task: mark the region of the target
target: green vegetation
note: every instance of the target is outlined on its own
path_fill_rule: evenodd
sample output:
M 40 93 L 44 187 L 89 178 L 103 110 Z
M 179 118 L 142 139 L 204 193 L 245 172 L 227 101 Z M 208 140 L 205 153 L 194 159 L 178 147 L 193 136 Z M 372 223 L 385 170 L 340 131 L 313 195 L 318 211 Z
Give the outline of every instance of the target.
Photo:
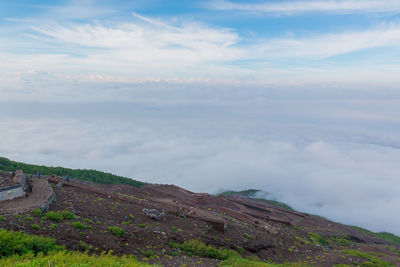
M 93 246 L 86 243 L 87 242 L 81 241 L 80 241 L 79 245 L 80 247 L 85 249 L 85 250 L 89 251 L 93 249 Z
M 380 232 L 376 233 L 360 227 L 355 226 L 351 226 L 354 228 L 364 233 L 365 234 L 380 238 L 381 238 L 393 244 L 395 244 L 400 245 L 400 237 L 395 235 L 391 233 L 385 232 Z
M 294 263 L 274 264 L 258 261 L 256 261 L 249 259 L 234 257 L 232 257 L 228 259 L 221 262 L 220 262 L 218 266 L 223 267 L 229 267 L 233 266 L 238 267 L 307 267 L 310 265 L 298 264 Z
M 36 224 L 31 224 L 31 228 L 36 230 L 40 229 L 40 226 Z
M 21 232 L 10 231 L 4 230 L 0 230 L 0 258 L 15 255 L 32 254 L 36 255 L 41 252 L 42 253 L 46 253 L 50 251 L 60 250 L 64 248 L 56 245 L 56 240 L 52 238 L 48 238 L 35 236 L 26 234 Z M 0 264 L 1 267 L 5 265 Z
M 117 227 L 113 226 L 109 226 L 111 227 L 108 227 L 108 230 L 114 235 L 118 237 L 124 237 L 126 233 L 124 229 Z
M 151 266 L 137 261 L 136 257 L 130 256 L 117 257 L 110 254 L 92 255 L 90 256 L 86 253 L 74 252 L 68 251 L 62 246 L 57 246 L 55 239 L 35 236 L 19 232 L 0 230 L 0 266 L 9 267 L 41 267 L 45 266 L 60 267 L 68 266 L 81 267 L 128 267 Z M 87 250 L 91 250 L 92 246 L 82 242 L 79 245 Z
M 154 252 L 151 250 L 146 250 L 148 251 L 144 251 L 143 254 L 144 255 L 147 257 L 151 258 L 155 256 Z
M 255 239 L 255 237 L 254 236 L 247 233 L 244 233 L 244 236 L 248 239 Z
M 367 260 L 368 261 L 364 262 L 362 266 L 373 266 L 386 267 L 390 267 L 394 266 L 392 263 L 381 259 L 375 256 L 370 253 L 363 252 L 356 250 L 344 250 L 343 253 L 348 255 L 358 257 L 363 258 Z
M 227 196 L 240 195 L 266 202 L 267 203 L 271 205 L 289 210 L 293 210 L 293 208 L 286 204 L 278 201 L 269 199 L 261 198 L 257 197 L 258 193 L 262 192 L 261 190 L 251 189 L 247 189 L 249 190 L 237 191 L 226 191 L 219 194 L 217 195 Z
M 185 243 L 179 244 L 170 241 L 169 245 L 170 247 L 180 249 L 184 251 L 189 254 L 198 256 L 203 257 L 213 258 L 216 259 L 225 260 L 231 257 L 240 257 L 240 255 L 236 251 L 229 249 L 224 249 L 213 247 L 215 246 L 207 245 L 201 241 L 195 240 L 192 240 L 188 241 L 183 242 Z
M 65 219 L 72 220 L 76 218 L 75 214 L 67 210 L 62 210 L 64 211 L 56 211 L 58 212 L 51 211 L 47 212 L 44 217 L 47 219 L 55 221 L 60 223 L 61 222 L 65 220 Z
M 352 243 L 347 236 L 341 236 L 343 237 L 339 237 L 329 238 L 329 242 L 332 242 L 337 244 L 337 245 L 346 247 L 351 245 Z
M 375 233 L 375 235 L 381 238 L 394 244 L 400 244 L 400 237 L 395 235 L 391 233 L 385 232 L 377 232 L 379 233 Z
M 325 246 L 329 246 L 329 242 L 321 236 L 315 233 L 309 233 L 310 238 L 314 244 L 315 245 Z
M 85 217 L 84 221 L 89 224 L 93 224 L 94 223 L 93 220 L 86 218 Z
M 173 231 L 178 232 L 183 232 L 183 230 L 181 228 L 174 226 L 172 228 Z
M 50 226 L 50 230 L 54 230 L 57 226 L 57 224 L 53 224 L 53 222 Z
M 42 215 L 42 213 L 41 209 L 37 208 L 33 210 L 32 209 L 31 213 L 33 216 L 38 217 Z
M 58 176 L 69 176 L 78 179 L 99 183 L 104 184 L 126 184 L 138 187 L 147 184 L 145 183 L 128 178 L 112 174 L 94 170 L 80 169 L 71 169 L 60 167 L 51 167 L 28 164 L 17 162 L 12 161 L 6 158 L 0 157 L 0 169 L 6 171 L 14 171 L 18 169 L 22 169 L 24 173 L 35 174 L 39 171 L 43 175 L 50 175 L 54 174 Z
M 239 267 L 306 267 L 307 265 L 296 264 L 288 263 L 278 265 L 269 263 L 262 262 L 257 258 L 243 258 L 237 251 L 223 248 L 219 248 L 209 245 L 197 240 L 190 240 L 183 243 L 179 244 L 172 242 L 169 243 L 169 246 L 173 248 L 178 249 L 185 251 L 188 255 L 195 255 L 201 257 L 205 257 L 217 259 L 222 260 L 219 264 L 219 266 L 224 267 L 232 266 Z M 174 254 L 178 255 L 180 254 L 175 252 Z
M 0 223 L 2 221 L 6 221 L 6 218 L 4 216 L 0 216 Z
M 90 256 L 85 253 L 65 251 L 51 252 L 47 255 L 40 254 L 36 256 L 29 254 L 22 256 L 14 256 L 0 260 L 0 266 L 9 267 L 17 266 L 20 267 L 41 267 L 45 266 L 60 267 L 68 266 L 81 267 L 122 267 L 120 266 L 129 267 L 141 267 L 152 266 L 144 263 L 138 262 L 136 258 L 132 256 L 126 257 L 128 256 L 119 257 L 108 254 L 103 254 L 99 256 L 95 255 Z
M 76 215 L 75 217 L 75 214 L 67 210 L 63 210 L 61 213 L 64 219 L 72 220 L 75 219 Z
M 72 226 L 76 229 L 84 229 L 88 228 L 86 225 L 80 222 L 72 222 L 71 225 Z
M 64 218 L 61 212 L 58 212 L 50 211 L 45 214 L 45 218 L 51 220 L 58 222 L 62 222 L 64 219 Z

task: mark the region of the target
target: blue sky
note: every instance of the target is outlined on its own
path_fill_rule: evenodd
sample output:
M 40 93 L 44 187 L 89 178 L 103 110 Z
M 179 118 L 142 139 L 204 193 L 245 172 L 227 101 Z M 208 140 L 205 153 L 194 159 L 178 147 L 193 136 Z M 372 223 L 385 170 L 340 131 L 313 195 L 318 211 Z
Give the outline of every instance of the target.
M 400 19 L 400 1 L 394 0 L 182 1 L 106 1 L 102 0 L 48 1 L 0 1 L 0 155 L 19 161 L 76 168 L 93 168 L 152 182 L 174 184 L 199 192 L 258 188 L 302 211 L 321 215 L 340 222 L 362 226 L 377 231 L 389 231 L 400 234 L 400 214 L 392 213 L 400 204 L 399 158 L 400 154 Z
M 288 81 L 281 76 L 292 75 L 292 82 L 315 83 L 335 82 L 339 79 L 342 83 L 382 83 L 382 79 L 389 83 L 398 81 L 397 75 L 399 54 L 399 15 L 400 5 L 397 1 L 355 0 L 340 1 L 336 0 L 326 1 L 308 0 L 292 1 L 105 1 L 86 0 L 82 1 L 3 1 L 0 5 L 1 47 L 3 63 L 11 57 L 24 57 L 6 69 L 21 72 L 24 66 L 40 71 L 52 70 L 61 75 L 75 75 L 81 73 L 112 76 L 116 79 L 137 78 L 157 79 L 206 80 L 210 78 L 230 82 L 242 82 L 253 81 L 263 84 L 282 85 Z M 37 56 L 52 58 L 50 62 L 37 62 Z M 68 64 L 73 70 L 59 66 Z M 323 72 L 323 80 L 316 77 Z

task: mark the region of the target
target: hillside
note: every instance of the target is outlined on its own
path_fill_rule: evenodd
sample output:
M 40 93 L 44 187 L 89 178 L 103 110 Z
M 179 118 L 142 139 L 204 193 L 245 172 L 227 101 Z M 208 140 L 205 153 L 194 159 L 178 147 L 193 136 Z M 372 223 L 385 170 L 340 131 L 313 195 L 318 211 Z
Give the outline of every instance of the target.
M 257 190 L 240 192 L 231 192 L 216 196 L 194 193 L 172 185 L 145 185 L 137 187 L 126 184 L 118 184 L 110 178 L 107 185 L 82 182 L 79 178 L 66 183 L 63 176 L 55 178 L 45 176 L 55 195 L 55 201 L 51 203 L 48 210 L 33 209 L 27 212 L 7 212 L 7 202 L 0 204 L 0 227 L 8 231 L 0 231 L 0 265 L 5 266 L 12 266 L 22 262 L 28 266 L 33 262 L 51 263 L 55 266 L 62 266 L 62 262 L 78 261 L 86 266 L 144 266 L 143 263 L 163 266 L 265 266 L 335 266 L 400 266 L 400 245 L 396 236 L 385 233 L 373 233 L 367 230 L 330 221 L 323 218 L 291 210 L 279 204 L 261 199 L 253 198 Z M 34 236 L 42 236 L 50 239 L 40 240 L 40 246 L 28 245 L 37 237 L 25 236 L 9 231 L 21 231 Z M 138 260 L 122 258 L 123 254 L 133 256 Z M 114 256 L 100 255 L 111 250 Z M 35 254 L 43 251 L 46 255 L 33 256 L 30 252 Z M 93 258 L 78 253 L 85 251 Z M 35 169 L 35 165 L 27 165 Z M 20 255 L 11 258 L 10 255 Z M 43 266 L 39 264 L 31 266 Z
M 95 170 L 81 169 L 72 169 L 60 167 L 52 167 L 29 164 L 18 162 L 12 161 L 4 157 L 0 157 L 0 170 L 8 171 L 12 172 L 20 168 L 24 173 L 35 174 L 39 172 L 43 175 L 50 175 L 54 174 L 58 176 L 68 176 L 83 180 L 88 181 L 94 182 L 102 184 L 126 184 L 138 187 L 145 185 L 146 183 L 135 180 L 129 178 L 116 175 Z

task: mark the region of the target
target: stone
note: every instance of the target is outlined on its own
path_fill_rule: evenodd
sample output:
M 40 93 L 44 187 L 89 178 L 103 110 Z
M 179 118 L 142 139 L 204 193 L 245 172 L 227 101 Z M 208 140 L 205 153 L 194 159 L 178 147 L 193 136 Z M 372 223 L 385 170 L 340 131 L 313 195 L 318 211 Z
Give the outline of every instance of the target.
M 145 215 L 150 218 L 157 221 L 165 220 L 165 215 L 164 211 L 160 211 L 156 209 L 151 209 L 143 208 L 143 210 L 142 210 Z

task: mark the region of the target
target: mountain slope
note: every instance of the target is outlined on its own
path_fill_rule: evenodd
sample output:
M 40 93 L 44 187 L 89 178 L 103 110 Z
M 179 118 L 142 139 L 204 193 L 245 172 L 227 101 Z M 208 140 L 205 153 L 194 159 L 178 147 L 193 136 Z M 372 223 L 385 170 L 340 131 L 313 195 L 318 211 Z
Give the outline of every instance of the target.
M 217 196 L 196 193 L 171 185 L 145 185 L 138 187 L 122 184 L 106 184 L 87 183 L 73 177 L 68 184 L 63 177 L 49 178 L 49 182 L 55 193 L 56 199 L 44 213 L 38 210 L 17 214 L 0 215 L 0 228 L 17 231 L 54 238 L 58 245 L 63 245 L 69 250 L 98 254 L 112 250 L 116 256 L 135 255 L 139 260 L 164 266 L 256 266 L 264 267 L 273 266 L 331 266 L 342 264 L 339 266 L 398 266 L 400 262 L 400 247 L 396 242 L 398 237 L 373 233 L 363 229 L 330 221 L 323 218 L 287 209 L 264 200 L 250 197 L 257 190 L 233 193 Z M 25 261 L 30 262 L 29 257 L 23 256 L 10 262 Z M 44 261 L 56 257 L 52 254 L 40 260 Z M 0 250 L 8 242 L 0 242 Z
M 9 171 L 14 171 L 20 168 L 25 173 L 31 174 L 35 174 L 39 171 L 43 175 L 50 175 L 54 174 L 58 176 L 69 176 L 74 178 L 98 183 L 103 184 L 126 184 L 138 187 L 145 185 L 146 183 L 135 180 L 129 178 L 95 170 L 81 169 L 72 169 L 60 167 L 52 167 L 29 164 L 18 162 L 12 161 L 6 158 L 0 157 L 0 170 Z

